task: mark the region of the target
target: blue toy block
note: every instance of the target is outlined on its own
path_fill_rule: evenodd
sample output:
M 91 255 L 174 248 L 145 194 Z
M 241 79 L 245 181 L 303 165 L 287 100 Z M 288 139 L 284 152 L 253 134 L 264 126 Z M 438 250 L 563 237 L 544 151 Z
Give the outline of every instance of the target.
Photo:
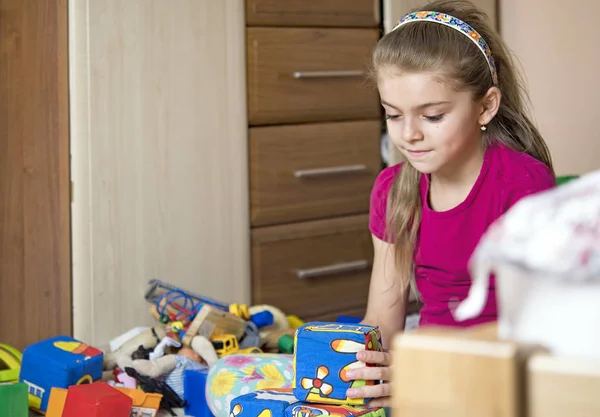
M 231 401 L 230 413 L 230 417 L 283 417 L 287 408 L 298 401 L 294 396 L 291 389 L 270 389 L 268 390 L 261 390 L 240 396 Z
M 380 383 L 377 381 L 349 380 L 346 375 L 347 370 L 370 366 L 356 360 L 356 353 L 364 350 L 381 351 L 381 337 L 378 327 L 371 326 L 336 323 L 313 322 L 306 324 L 298 329 L 295 336 L 295 343 L 294 364 L 295 377 L 292 384 L 296 398 L 304 402 L 326 404 L 337 404 L 362 405 L 371 399 L 351 399 L 346 397 L 346 391 L 351 388 Z
M 5 385 L 0 385 L 0 417 L 28 417 L 29 415 L 27 385 L 18 383 L 10 383 Z
M 206 390 L 207 379 L 209 371 L 209 367 L 205 369 L 192 369 L 184 371 L 184 396 L 185 404 L 184 408 L 186 416 L 199 417 L 214 417 L 207 403 Z
M 321 416 L 350 417 L 386 417 L 386 413 L 384 408 L 370 408 L 355 406 L 326 404 L 316 404 L 299 402 L 289 406 L 285 412 L 284 417 L 308 417 Z
M 100 350 L 67 336 L 57 336 L 29 346 L 24 350 L 19 381 L 28 385 L 28 400 L 30 408 L 45 413 L 50 395 L 51 388 L 61 388 L 66 389 L 70 386 L 85 383 L 91 383 L 101 378 L 102 374 L 103 354 Z

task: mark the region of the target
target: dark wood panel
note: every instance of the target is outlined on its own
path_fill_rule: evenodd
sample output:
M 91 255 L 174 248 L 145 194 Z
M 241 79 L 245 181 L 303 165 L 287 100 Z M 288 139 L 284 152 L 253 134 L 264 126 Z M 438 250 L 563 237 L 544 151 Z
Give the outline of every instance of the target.
M 333 27 L 378 27 L 380 20 L 380 9 L 379 0 L 246 0 L 246 21 L 248 26 L 310 26 Z
M 367 82 L 367 73 L 372 51 L 379 38 L 379 32 L 374 29 L 302 28 L 282 28 L 252 27 L 247 29 L 248 113 L 249 125 L 258 125 L 366 119 L 380 119 L 379 97 L 375 87 Z
M 0 126 L 0 341 L 11 344 L 20 349 L 43 338 L 71 333 L 70 225 L 69 202 L 68 50 L 67 0 L 0 0 Z
M 280 308 L 288 314 L 294 314 L 300 317 L 324 317 L 329 314 L 344 311 L 356 311 L 366 307 L 373 256 L 373 249 L 371 237 L 368 227 L 368 215 L 358 215 L 339 218 L 254 229 L 252 232 L 253 288 L 253 304 L 269 304 Z M 345 271 L 339 270 L 340 265 L 346 265 Z M 347 266 L 361 264 L 354 267 Z
M 380 149 L 380 137 L 381 125 L 379 121 L 361 121 L 256 127 L 250 129 L 250 175 L 251 221 L 253 226 L 258 226 L 368 212 L 371 187 L 381 166 Z

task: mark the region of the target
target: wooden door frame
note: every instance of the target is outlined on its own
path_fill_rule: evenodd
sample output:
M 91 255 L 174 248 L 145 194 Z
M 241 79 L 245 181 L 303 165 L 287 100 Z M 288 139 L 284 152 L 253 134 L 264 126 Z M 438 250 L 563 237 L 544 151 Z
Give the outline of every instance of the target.
M 19 349 L 43 339 L 61 334 L 71 335 L 72 331 L 71 289 L 69 133 L 68 53 L 67 0 L 0 0 L 0 99 L 0 230 L 0 342 L 11 344 Z

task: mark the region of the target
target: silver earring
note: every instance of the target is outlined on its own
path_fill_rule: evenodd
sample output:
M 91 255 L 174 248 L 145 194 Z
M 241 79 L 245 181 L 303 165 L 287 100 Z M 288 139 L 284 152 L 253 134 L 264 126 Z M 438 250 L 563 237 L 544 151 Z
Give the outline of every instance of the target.
M 481 125 L 480 127 L 481 131 L 486 131 L 487 129 L 488 128 L 484 125 Z

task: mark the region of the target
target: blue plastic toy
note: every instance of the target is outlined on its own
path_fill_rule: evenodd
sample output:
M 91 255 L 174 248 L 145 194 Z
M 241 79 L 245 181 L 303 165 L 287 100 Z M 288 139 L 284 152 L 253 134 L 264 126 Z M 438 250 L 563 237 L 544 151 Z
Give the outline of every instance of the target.
M 28 400 L 30 408 L 45 413 L 52 387 L 66 389 L 70 386 L 85 383 L 91 383 L 101 378 L 102 374 L 103 354 L 100 350 L 67 336 L 57 336 L 29 346 L 24 350 L 19 381 L 28 385 Z
M 198 370 L 186 370 L 184 373 L 184 399 L 186 402 L 184 406 L 185 414 L 186 416 L 199 417 L 214 417 L 207 403 L 206 396 L 206 385 L 209 368 Z

